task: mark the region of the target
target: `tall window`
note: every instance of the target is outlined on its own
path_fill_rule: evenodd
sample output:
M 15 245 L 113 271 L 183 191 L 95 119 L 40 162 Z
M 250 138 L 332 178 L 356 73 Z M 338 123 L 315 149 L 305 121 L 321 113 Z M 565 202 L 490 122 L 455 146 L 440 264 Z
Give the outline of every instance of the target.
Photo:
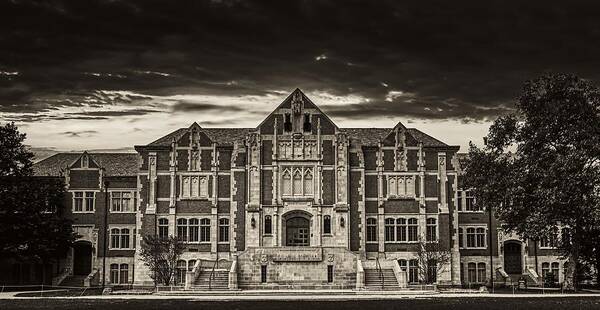
M 457 203 L 456 201 L 457 208 L 459 211 L 463 211 L 464 204 L 463 201 L 463 192 L 462 190 L 458 190 L 457 193 Z
M 437 241 L 437 220 L 434 218 L 428 218 L 426 224 L 426 241 L 433 242 Z
M 265 217 L 264 224 L 264 234 L 272 234 L 272 218 L 270 215 L 266 215 Z
M 475 197 L 474 197 L 472 192 L 470 191 L 465 191 L 465 207 L 466 211 L 473 212 L 479 212 L 484 210 L 480 206 L 476 204 Z
M 331 216 L 327 215 L 326 214 L 323 218 L 323 234 L 331 234 Z
M 366 241 L 369 242 L 376 242 L 378 233 L 377 232 L 377 219 L 375 218 L 367 218 L 366 221 Z
M 73 212 L 94 212 L 95 208 L 94 207 L 94 192 L 88 191 L 78 191 L 73 193 Z
M 131 236 L 130 235 L 131 233 L 129 228 L 114 228 L 110 229 L 110 241 L 111 239 L 110 248 L 113 249 L 130 249 L 130 240 Z
M 129 265 L 127 264 L 111 264 L 110 267 L 110 282 L 113 284 L 125 284 L 129 283 Z
M 182 186 L 181 192 L 182 198 L 201 199 L 208 198 L 208 176 L 182 176 Z
M 391 218 L 386 218 L 385 221 L 385 241 L 389 241 L 391 242 L 395 241 L 395 231 L 394 233 L 395 227 L 395 219 Z
M 196 171 L 200 170 L 200 151 L 196 149 L 194 149 L 190 151 L 190 170 L 192 171 Z
M 283 196 L 312 196 L 314 191 L 313 192 L 314 184 L 314 178 L 313 169 L 309 167 L 288 167 L 283 170 L 281 177 L 281 184 L 282 190 L 281 192 Z
M 267 265 L 261 265 L 261 283 L 266 283 L 267 281 Z
M 464 232 L 463 228 L 459 228 L 458 231 L 458 240 L 459 248 L 464 248 Z
M 178 239 L 184 242 L 186 242 L 188 237 L 188 233 L 187 224 L 188 223 L 187 219 L 183 218 L 179 218 L 181 219 L 177 219 L 177 235 Z
M 210 219 L 204 218 L 200 220 L 200 242 L 210 242 L 210 225 L 211 227 Z
M 400 242 L 404 242 L 407 241 L 407 227 L 406 219 L 402 218 L 398 218 L 396 221 L 397 226 L 396 227 L 396 241 Z
M 169 237 L 169 232 L 168 219 L 164 218 L 160 218 L 159 220 L 158 218 L 158 237 L 164 239 Z
M 199 234 L 199 219 L 195 218 L 192 218 L 188 220 L 188 236 L 187 241 L 190 242 L 198 242 Z
M 415 218 L 412 218 L 408 219 L 408 240 L 409 242 L 413 242 L 418 241 L 418 220 Z
M 429 283 L 433 283 L 437 282 L 437 260 L 433 259 L 431 259 L 428 261 L 427 268 L 427 282 Z
M 187 268 L 187 264 L 185 260 L 181 260 L 177 261 L 175 278 L 176 284 L 180 285 L 185 283 L 186 274 Z
M 413 259 L 409 261 L 409 283 L 416 283 L 419 281 L 419 277 L 418 262 L 416 259 Z
M 291 114 L 289 113 L 285 113 L 284 118 L 284 132 L 290 132 L 292 131 L 292 127 Z
M 390 197 L 411 198 L 415 198 L 415 193 L 414 176 L 388 176 L 388 196 Z
M 554 281 L 554 282 L 558 282 L 559 280 L 559 263 L 557 262 L 552 262 L 551 265 L 551 269 Z
M 487 280 L 486 277 L 486 264 L 482 262 L 478 263 L 470 262 L 472 263 L 468 263 L 467 268 L 468 266 L 467 273 L 467 278 L 469 283 L 483 283 Z
M 544 280 L 548 278 L 550 273 L 550 263 L 546 262 L 542 263 L 542 277 Z
M 118 191 L 112 191 L 111 194 L 111 212 L 133 212 L 135 203 L 135 196 L 134 192 L 126 191 L 128 192 Z
M 229 242 L 229 219 L 227 218 L 223 218 L 219 219 L 219 242 Z
M 328 265 L 327 268 L 327 281 L 328 283 L 332 283 L 333 282 L 334 274 L 334 269 L 333 271 L 334 266 L 332 265 Z

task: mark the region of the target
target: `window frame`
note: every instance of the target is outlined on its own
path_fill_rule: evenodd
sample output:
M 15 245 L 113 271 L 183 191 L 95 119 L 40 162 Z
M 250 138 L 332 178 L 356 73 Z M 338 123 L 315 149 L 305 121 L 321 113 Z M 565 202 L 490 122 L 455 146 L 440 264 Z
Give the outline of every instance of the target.
M 135 228 L 130 226 L 109 226 L 108 230 L 109 238 L 109 250 L 134 250 L 135 248 L 134 235 L 135 237 Z M 124 240 L 127 240 L 127 247 L 123 247 Z M 117 247 L 115 247 L 115 239 L 117 242 Z M 117 232 L 115 235 L 115 230 Z M 128 237 L 125 239 L 123 238 Z
M 315 193 L 315 165 L 292 165 L 284 164 L 279 167 L 280 172 L 278 181 L 280 189 L 279 194 L 282 199 L 314 199 Z
M 488 237 L 489 231 L 487 225 L 459 225 L 459 249 L 488 249 Z M 478 237 L 480 229 L 483 229 L 483 237 Z M 483 245 L 479 245 L 479 241 L 483 241 Z M 474 242 L 472 247 L 470 240 Z M 483 238 L 480 240 L 477 238 Z M 470 231 L 472 228 L 472 232 Z
M 109 189 L 110 199 L 109 198 L 110 204 L 110 213 L 137 213 L 136 207 L 137 203 L 137 191 L 132 189 Z M 130 211 L 123 211 L 123 203 L 124 197 L 122 195 L 126 193 L 131 195 L 129 199 L 130 203 Z M 121 194 L 119 198 L 120 206 L 120 210 L 114 210 L 114 201 L 115 197 L 113 196 L 117 193 Z
M 323 231 L 322 229 L 323 235 L 332 235 L 332 217 L 329 215 L 324 215 L 323 218 Z
M 157 237 L 162 238 L 167 238 L 170 236 L 169 229 L 169 219 L 167 218 L 162 217 L 157 220 Z M 161 233 L 166 227 L 166 235 L 164 235 Z M 165 222 L 166 220 L 166 224 Z
M 230 242 L 230 219 L 227 217 L 223 217 L 218 219 L 218 243 L 225 244 L 231 243 Z M 223 232 L 225 232 L 225 234 L 226 238 L 223 238 Z M 226 220 L 226 225 L 225 223 Z
M 97 190 L 73 190 L 69 192 L 73 193 L 72 194 L 72 213 L 83 214 L 87 213 L 92 214 L 90 213 L 95 213 L 96 209 L 96 196 Z M 92 203 L 92 210 L 88 210 L 87 205 L 88 207 L 87 201 L 91 199 Z M 81 203 L 81 211 L 76 210 L 78 199 Z M 81 197 L 77 197 L 77 194 L 81 194 Z M 92 193 L 91 197 L 87 196 Z
M 209 174 L 182 174 L 179 181 L 180 183 L 179 198 L 182 200 L 207 200 L 211 198 L 211 194 L 209 190 L 210 183 L 211 183 Z
M 378 222 L 376 217 L 367 217 L 366 220 L 366 229 L 365 234 L 366 232 L 365 240 L 366 238 L 366 243 L 378 243 L 379 236 L 378 235 Z M 375 238 L 370 238 L 370 236 L 374 237 Z M 375 230 L 373 231 L 370 230 Z

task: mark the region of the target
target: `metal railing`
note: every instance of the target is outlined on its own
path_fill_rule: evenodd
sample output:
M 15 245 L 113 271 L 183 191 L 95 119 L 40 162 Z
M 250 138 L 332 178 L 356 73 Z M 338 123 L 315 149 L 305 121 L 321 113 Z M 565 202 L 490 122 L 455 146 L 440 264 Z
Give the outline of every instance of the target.
M 382 269 L 379 261 L 379 257 L 377 257 L 376 260 L 376 271 L 377 269 L 379 279 L 381 283 L 381 287 L 383 291 L 385 284 L 385 277 L 384 277 Z

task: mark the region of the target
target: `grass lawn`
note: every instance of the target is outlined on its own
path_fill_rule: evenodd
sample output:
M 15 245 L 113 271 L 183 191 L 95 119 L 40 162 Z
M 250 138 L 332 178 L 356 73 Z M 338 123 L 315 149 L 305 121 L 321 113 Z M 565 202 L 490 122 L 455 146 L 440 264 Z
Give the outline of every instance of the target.
M 600 309 L 600 297 L 574 297 L 520 298 L 427 298 L 392 300 L 329 301 L 302 301 L 298 302 L 274 301 L 227 301 L 211 302 L 181 299 L 156 299 L 152 300 L 136 299 L 26 299 L 0 300 L 0 309 L 4 310 L 17 309 L 100 309 L 104 310 L 117 309 L 122 310 L 155 309 L 175 309 L 179 310 L 194 309 L 242 310 L 276 310 L 283 309 L 308 310 L 333 309 L 337 310 L 396 309 L 408 309 L 412 310 L 427 309 L 456 309 L 467 310 L 496 309 L 501 310 L 538 309 L 549 310 L 558 309 L 562 310 L 577 309 Z

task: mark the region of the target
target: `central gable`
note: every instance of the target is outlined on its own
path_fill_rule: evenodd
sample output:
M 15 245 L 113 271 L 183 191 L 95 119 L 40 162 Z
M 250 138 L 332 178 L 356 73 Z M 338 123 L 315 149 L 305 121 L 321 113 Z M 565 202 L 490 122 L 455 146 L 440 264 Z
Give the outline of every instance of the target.
M 321 134 L 335 134 L 339 129 L 323 111 L 316 106 L 300 89 L 296 89 L 257 127 L 261 134 L 274 134 L 276 129 L 278 134 L 316 134 L 318 125 L 321 129 Z

